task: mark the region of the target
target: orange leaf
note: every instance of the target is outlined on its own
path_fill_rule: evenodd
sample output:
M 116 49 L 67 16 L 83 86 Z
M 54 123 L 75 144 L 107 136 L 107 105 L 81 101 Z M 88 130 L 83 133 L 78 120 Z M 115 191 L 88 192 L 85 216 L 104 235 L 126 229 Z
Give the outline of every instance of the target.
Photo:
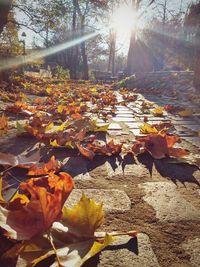
M 28 240 L 36 235 L 45 231 L 52 225 L 55 221 L 60 219 L 62 214 L 62 208 L 65 202 L 73 188 L 73 182 L 71 176 L 66 173 L 60 173 L 59 176 L 52 174 L 50 174 L 48 178 L 39 178 L 31 179 L 25 182 L 20 185 L 20 190 L 24 191 L 25 196 L 27 196 L 29 200 L 20 197 L 20 202 L 17 197 L 12 202 L 8 203 L 8 208 L 6 209 L 0 206 L 0 226 L 6 231 L 6 235 L 10 238 L 18 240 Z M 26 201 L 21 201 L 22 198 Z
M 84 147 L 80 144 L 77 143 L 76 145 L 80 153 L 84 156 L 90 159 L 90 160 L 94 160 L 93 159 L 95 155 L 96 154 L 92 151 Z
M 34 176 L 34 175 L 38 176 L 41 175 L 45 175 L 49 173 L 50 172 L 56 172 L 61 168 L 61 164 L 55 159 L 55 155 L 54 157 L 53 155 L 48 163 L 44 163 L 33 165 L 29 170 L 28 175 Z
M 186 150 L 181 148 L 174 148 L 170 147 L 169 150 L 169 155 L 175 157 L 183 157 L 188 155 L 189 153 L 190 152 Z
M 165 133 L 160 133 L 156 134 L 152 134 L 142 138 L 137 138 L 138 141 L 143 144 L 144 148 L 151 154 L 153 158 L 157 159 L 161 159 L 167 156 L 167 155 L 176 157 L 180 157 L 188 154 L 189 153 L 180 148 L 173 148 L 173 145 L 178 141 L 180 141 L 180 137 L 178 136 L 170 136 Z

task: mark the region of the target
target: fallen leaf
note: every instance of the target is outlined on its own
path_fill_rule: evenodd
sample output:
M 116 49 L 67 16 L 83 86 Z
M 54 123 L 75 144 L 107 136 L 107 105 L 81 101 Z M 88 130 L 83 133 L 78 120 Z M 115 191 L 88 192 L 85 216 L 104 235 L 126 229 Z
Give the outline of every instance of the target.
M 95 153 L 91 150 L 88 149 L 84 147 L 80 144 L 77 143 L 76 145 L 80 153 L 84 156 L 90 159 L 91 160 L 93 160 L 94 156 L 95 158 Z
M 54 221 L 59 220 L 62 214 L 62 208 L 65 202 L 73 188 L 73 184 L 71 176 L 66 173 L 60 173 L 59 175 L 49 174 L 49 178 L 37 178 L 31 179 L 25 182 L 20 185 L 20 190 L 23 190 L 24 194 L 20 194 L 12 200 L 6 205 L 7 209 L 0 206 L 0 227 L 5 230 L 5 235 L 11 239 L 20 240 L 28 240 L 36 235 L 45 231 L 50 228 Z
M 181 111 L 177 114 L 179 114 L 179 116 L 184 117 L 189 117 L 193 115 L 193 111 L 191 109 L 188 109 Z
M 28 173 L 28 175 L 33 176 L 40 176 L 45 175 L 51 172 L 57 172 L 62 166 L 62 165 L 59 161 L 55 159 L 55 155 L 54 157 L 53 155 L 48 163 L 44 163 L 36 164 L 30 167 Z
M 158 130 L 154 127 L 147 123 L 143 124 L 145 125 L 140 126 L 140 133 L 143 134 L 158 133 Z
M 64 205 L 63 210 L 62 223 L 69 228 L 71 233 L 78 237 L 80 236 L 83 237 L 93 237 L 96 230 L 104 221 L 104 212 L 102 206 L 102 204 L 96 204 L 94 200 L 88 198 L 83 194 L 78 204 L 77 204 L 72 208 L 68 208 Z
M 169 156 L 180 157 L 184 156 L 188 154 L 188 151 L 185 150 L 181 148 L 173 148 L 173 146 L 176 142 L 180 141 L 180 137 L 178 136 L 170 136 L 165 133 L 160 133 L 156 134 L 151 134 L 145 137 L 139 138 L 137 138 L 140 144 L 143 144 L 144 149 L 148 151 L 152 156 L 152 157 L 156 159 L 160 159 L 164 158 L 168 155 Z
M 162 107 L 158 107 L 156 108 L 155 108 L 152 112 L 154 116 L 163 116 L 164 108 Z

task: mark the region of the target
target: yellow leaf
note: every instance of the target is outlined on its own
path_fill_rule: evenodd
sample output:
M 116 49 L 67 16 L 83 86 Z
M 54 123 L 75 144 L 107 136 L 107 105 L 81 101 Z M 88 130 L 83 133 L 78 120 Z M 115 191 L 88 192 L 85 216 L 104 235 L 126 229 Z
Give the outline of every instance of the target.
M 65 107 L 65 106 L 62 105 L 58 105 L 57 110 L 58 113 L 62 113 Z
M 98 204 L 92 199 L 87 198 L 84 194 L 83 194 L 78 204 L 77 204 L 72 208 L 68 208 L 64 205 L 63 211 L 63 215 L 62 220 L 64 225 L 70 228 L 70 230 L 75 233 L 74 234 L 82 236 L 89 237 L 94 236 L 94 233 L 97 228 L 104 222 L 104 213 L 103 209 L 102 204 Z
M 66 141 L 65 147 L 70 149 L 74 149 L 74 144 L 73 146 L 72 141 L 68 141 L 67 143 Z
M 54 147 L 59 147 L 59 146 L 56 139 L 54 141 L 50 140 L 50 145 Z
M 91 131 L 98 132 L 107 132 L 110 124 L 109 123 L 107 124 L 103 124 L 105 125 L 98 126 L 98 124 L 96 120 L 93 120 L 89 123 L 91 123 Z
M 191 109 L 188 109 L 184 110 L 178 113 L 180 115 L 178 116 L 185 117 L 189 117 L 193 115 L 193 111 Z
M 98 126 L 98 125 L 94 128 L 94 132 L 107 132 L 110 124 L 106 124 L 104 125 Z
M 0 204 L 5 203 L 6 202 L 3 197 L 2 194 L 2 177 L 0 177 Z
M 162 107 L 158 107 L 156 108 L 151 112 L 155 115 L 153 116 L 162 116 L 164 111 L 164 108 Z
M 56 132 L 62 131 L 61 132 L 65 129 L 65 126 L 66 128 L 65 123 L 62 123 L 61 125 L 56 128 Z
M 48 87 L 50 88 L 46 88 L 46 92 L 49 94 L 51 94 L 52 90 L 52 88 Z
M 45 127 L 45 132 L 47 132 L 51 130 L 54 126 L 54 123 L 53 122 L 49 124 Z
M 20 200 L 20 202 L 22 205 L 25 204 L 29 203 L 29 200 L 27 196 L 23 194 L 19 194 L 18 191 L 17 191 L 10 201 L 10 202 L 14 202 L 16 200 Z
M 145 125 L 140 126 L 140 132 L 143 134 L 158 133 L 158 130 L 154 127 L 147 123 L 143 124 Z
M 94 87 L 92 88 L 90 88 L 90 92 L 93 93 L 97 93 L 97 89 Z
M 106 235 L 102 241 L 104 242 L 101 242 L 95 241 L 92 247 L 85 257 L 82 260 L 82 264 L 90 258 L 94 256 L 101 251 L 106 247 L 113 242 L 113 237 L 107 234 Z

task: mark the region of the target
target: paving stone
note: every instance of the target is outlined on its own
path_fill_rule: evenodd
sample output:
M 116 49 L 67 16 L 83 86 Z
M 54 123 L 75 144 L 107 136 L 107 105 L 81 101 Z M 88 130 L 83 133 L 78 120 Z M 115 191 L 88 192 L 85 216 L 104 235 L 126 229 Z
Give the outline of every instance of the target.
M 195 239 L 186 240 L 188 241 L 184 242 L 182 246 L 185 251 L 189 254 L 191 258 L 190 259 L 191 267 L 199 267 L 200 265 L 200 238 L 193 238 Z
M 66 202 L 66 206 L 71 207 L 79 201 L 83 193 L 90 198 L 92 198 L 98 203 L 103 203 L 103 206 L 106 212 L 123 212 L 131 209 L 131 202 L 129 198 L 125 192 L 124 191 L 112 189 L 113 190 L 95 189 L 74 189 Z
M 169 115 L 168 117 L 173 120 L 178 121 L 187 121 L 185 122 L 190 121 L 192 121 L 194 124 L 194 120 L 192 120 L 189 116 L 188 118 L 186 117 L 183 119 L 182 117 Z
M 130 129 L 130 132 L 134 134 L 136 136 L 141 136 L 139 137 L 146 136 L 146 135 L 140 133 L 140 129 Z
M 81 181 L 85 180 L 83 181 L 88 181 L 92 180 L 92 178 L 88 172 L 84 174 L 82 174 L 82 173 L 78 175 L 77 175 L 72 179 L 76 181 L 82 180 Z
M 198 210 L 190 203 L 184 199 L 184 197 L 176 190 L 176 186 L 172 183 L 168 182 L 149 182 L 138 185 L 141 188 L 143 188 L 146 194 L 143 198 L 146 202 L 154 208 L 156 212 L 156 216 L 160 221 L 169 222 L 196 220 L 200 221 L 200 209 Z
M 115 108 L 119 111 L 123 111 L 121 110 L 126 111 L 130 111 L 130 109 L 124 106 L 116 105 Z
M 186 126 L 182 125 L 185 127 L 195 132 L 196 132 L 200 131 L 200 125 L 184 125 Z
M 132 123 L 125 123 L 126 126 L 132 129 L 137 129 L 145 123 L 141 122 L 134 122 Z
M 132 114 L 134 113 L 130 110 L 120 110 L 116 111 L 116 114 Z
M 196 147 L 200 148 L 200 137 L 183 137 L 183 139 L 195 146 L 198 146 Z
M 183 126 L 188 125 L 194 125 L 195 123 L 195 121 L 185 120 L 174 120 L 171 122 L 175 125 L 179 125 Z
M 146 234 L 140 233 L 137 238 L 124 237 L 120 237 L 111 245 L 106 249 L 100 253 L 100 261 L 97 267 L 111 267 L 115 266 L 120 267 L 158 267 L 160 266 L 158 262 L 157 258 L 151 246 L 151 243 L 149 238 Z
M 186 136 L 190 137 L 195 135 L 190 131 L 187 130 L 183 127 L 179 125 L 178 125 L 174 126 L 174 127 L 176 131 L 176 134 L 182 137 L 184 136 L 188 137 Z
M 133 113 L 142 114 L 144 113 L 138 108 L 132 107 L 131 109 L 135 112 Z
M 134 122 L 134 118 L 132 117 L 115 117 L 114 116 L 113 121 L 120 122 Z
M 122 129 L 120 125 L 117 123 L 111 123 L 108 128 L 108 130 L 121 130 Z
M 163 122 L 170 121 L 170 119 L 165 117 L 149 117 L 148 120 L 150 123 L 151 121 L 157 123 Z
M 129 113 L 119 113 L 115 116 L 117 117 L 121 118 L 119 117 L 124 117 L 127 118 L 125 117 L 131 118 L 135 117 L 131 114 Z

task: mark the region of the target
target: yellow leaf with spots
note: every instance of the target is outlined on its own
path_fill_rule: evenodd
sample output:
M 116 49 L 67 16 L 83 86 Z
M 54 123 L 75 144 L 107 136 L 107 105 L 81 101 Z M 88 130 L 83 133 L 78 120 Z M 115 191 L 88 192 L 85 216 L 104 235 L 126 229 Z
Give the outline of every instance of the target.
M 91 237 L 93 236 L 95 231 L 104 221 L 104 213 L 103 209 L 102 204 L 98 204 L 92 199 L 87 198 L 84 194 L 83 194 L 78 204 L 77 204 L 72 208 L 68 208 L 64 205 L 63 211 L 63 215 L 62 220 L 64 225 L 70 228 L 72 232 L 76 235 L 80 236 Z
M 164 108 L 162 107 L 158 107 L 156 108 L 155 108 L 152 112 L 154 116 L 163 116 Z
M 154 127 L 147 123 L 143 124 L 145 125 L 140 126 L 140 133 L 143 134 L 158 133 L 158 130 Z

